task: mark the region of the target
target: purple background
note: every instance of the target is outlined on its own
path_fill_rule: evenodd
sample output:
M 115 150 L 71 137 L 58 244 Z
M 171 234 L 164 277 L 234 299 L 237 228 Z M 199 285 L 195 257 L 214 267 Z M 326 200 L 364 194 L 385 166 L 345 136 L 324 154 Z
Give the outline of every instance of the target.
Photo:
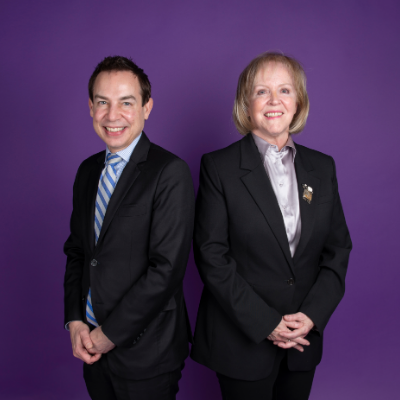
M 72 201 L 72 184 L 79 162 L 105 147 L 93 131 L 87 103 L 87 82 L 96 64 L 105 56 L 118 54 L 132 57 L 149 75 L 153 88 L 154 108 L 145 129 L 151 140 L 183 158 L 189 164 L 197 191 L 200 158 L 202 154 L 226 146 L 240 138 L 230 117 L 238 76 L 251 59 L 265 50 L 280 50 L 297 58 L 304 64 L 308 79 L 311 113 L 305 131 L 294 138 L 297 142 L 332 155 L 336 160 L 341 197 L 354 245 L 350 261 L 346 295 L 327 327 L 323 361 L 317 371 L 311 399 L 397 399 L 399 346 L 397 335 L 400 327 L 398 311 L 400 271 L 398 261 L 399 184 L 397 174 L 399 170 L 400 43 L 399 4 L 396 0 L 366 1 L 228 1 L 67 1 L 2 1 L 0 6 L 1 96 L 2 132 L 1 137 L 2 165 L 0 279 L 1 326 L 0 399 L 88 399 L 82 376 L 82 363 L 72 357 L 68 333 L 63 330 L 63 277 L 66 261 L 61 249 L 67 237 Z M 188 359 L 178 399 L 220 399 L 219 390 L 214 373 Z M 193 328 L 202 286 L 191 256 L 185 280 L 185 291 Z

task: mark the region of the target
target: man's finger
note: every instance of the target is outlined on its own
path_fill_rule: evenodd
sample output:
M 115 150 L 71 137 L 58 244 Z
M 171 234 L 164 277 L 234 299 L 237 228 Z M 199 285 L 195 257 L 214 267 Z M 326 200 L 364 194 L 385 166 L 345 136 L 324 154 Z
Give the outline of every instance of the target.
M 82 331 L 80 334 L 82 343 L 85 348 L 89 350 L 93 348 L 93 343 L 91 339 L 88 331 Z
M 78 358 L 86 363 L 90 363 L 91 356 L 87 351 L 85 347 L 83 347 L 81 343 L 77 343 L 77 344 L 74 349 L 73 354 L 76 358 Z
M 91 363 L 97 362 L 101 357 L 103 355 L 100 353 L 98 353 L 92 356 L 91 357 Z

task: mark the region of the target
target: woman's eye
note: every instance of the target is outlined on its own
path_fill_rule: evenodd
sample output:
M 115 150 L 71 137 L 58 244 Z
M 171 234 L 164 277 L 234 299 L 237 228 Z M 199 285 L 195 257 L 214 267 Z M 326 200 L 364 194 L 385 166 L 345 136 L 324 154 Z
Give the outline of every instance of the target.
M 259 95 L 265 94 L 267 92 L 264 90 L 260 90 L 256 93 Z
M 286 89 L 282 89 L 282 93 L 284 93 L 288 94 L 289 92 L 289 90 L 285 88 Z

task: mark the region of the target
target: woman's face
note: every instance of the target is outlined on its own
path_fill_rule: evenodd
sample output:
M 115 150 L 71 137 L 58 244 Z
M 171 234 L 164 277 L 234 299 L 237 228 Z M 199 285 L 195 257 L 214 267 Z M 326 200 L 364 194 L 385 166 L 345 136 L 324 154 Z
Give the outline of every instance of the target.
M 297 98 L 295 88 L 292 77 L 288 70 L 283 64 L 279 63 L 271 62 L 260 69 L 256 75 L 249 100 L 248 115 L 250 117 L 253 128 L 252 132 L 268 141 L 269 140 L 274 142 L 278 137 L 284 137 L 289 135 L 289 127 L 297 110 Z

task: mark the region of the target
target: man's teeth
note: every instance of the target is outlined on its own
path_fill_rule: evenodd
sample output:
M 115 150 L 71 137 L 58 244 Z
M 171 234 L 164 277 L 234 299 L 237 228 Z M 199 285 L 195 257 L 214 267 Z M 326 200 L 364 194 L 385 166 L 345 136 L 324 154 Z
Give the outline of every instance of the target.
M 124 128 L 125 127 L 118 128 L 114 128 L 106 127 L 106 130 L 110 132 L 118 132 L 123 130 Z
M 281 112 L 275 112 L 271 113 L 266 113 L 265 115 L 268 117 L 274 117 L 283 115 L 283 113 Z

